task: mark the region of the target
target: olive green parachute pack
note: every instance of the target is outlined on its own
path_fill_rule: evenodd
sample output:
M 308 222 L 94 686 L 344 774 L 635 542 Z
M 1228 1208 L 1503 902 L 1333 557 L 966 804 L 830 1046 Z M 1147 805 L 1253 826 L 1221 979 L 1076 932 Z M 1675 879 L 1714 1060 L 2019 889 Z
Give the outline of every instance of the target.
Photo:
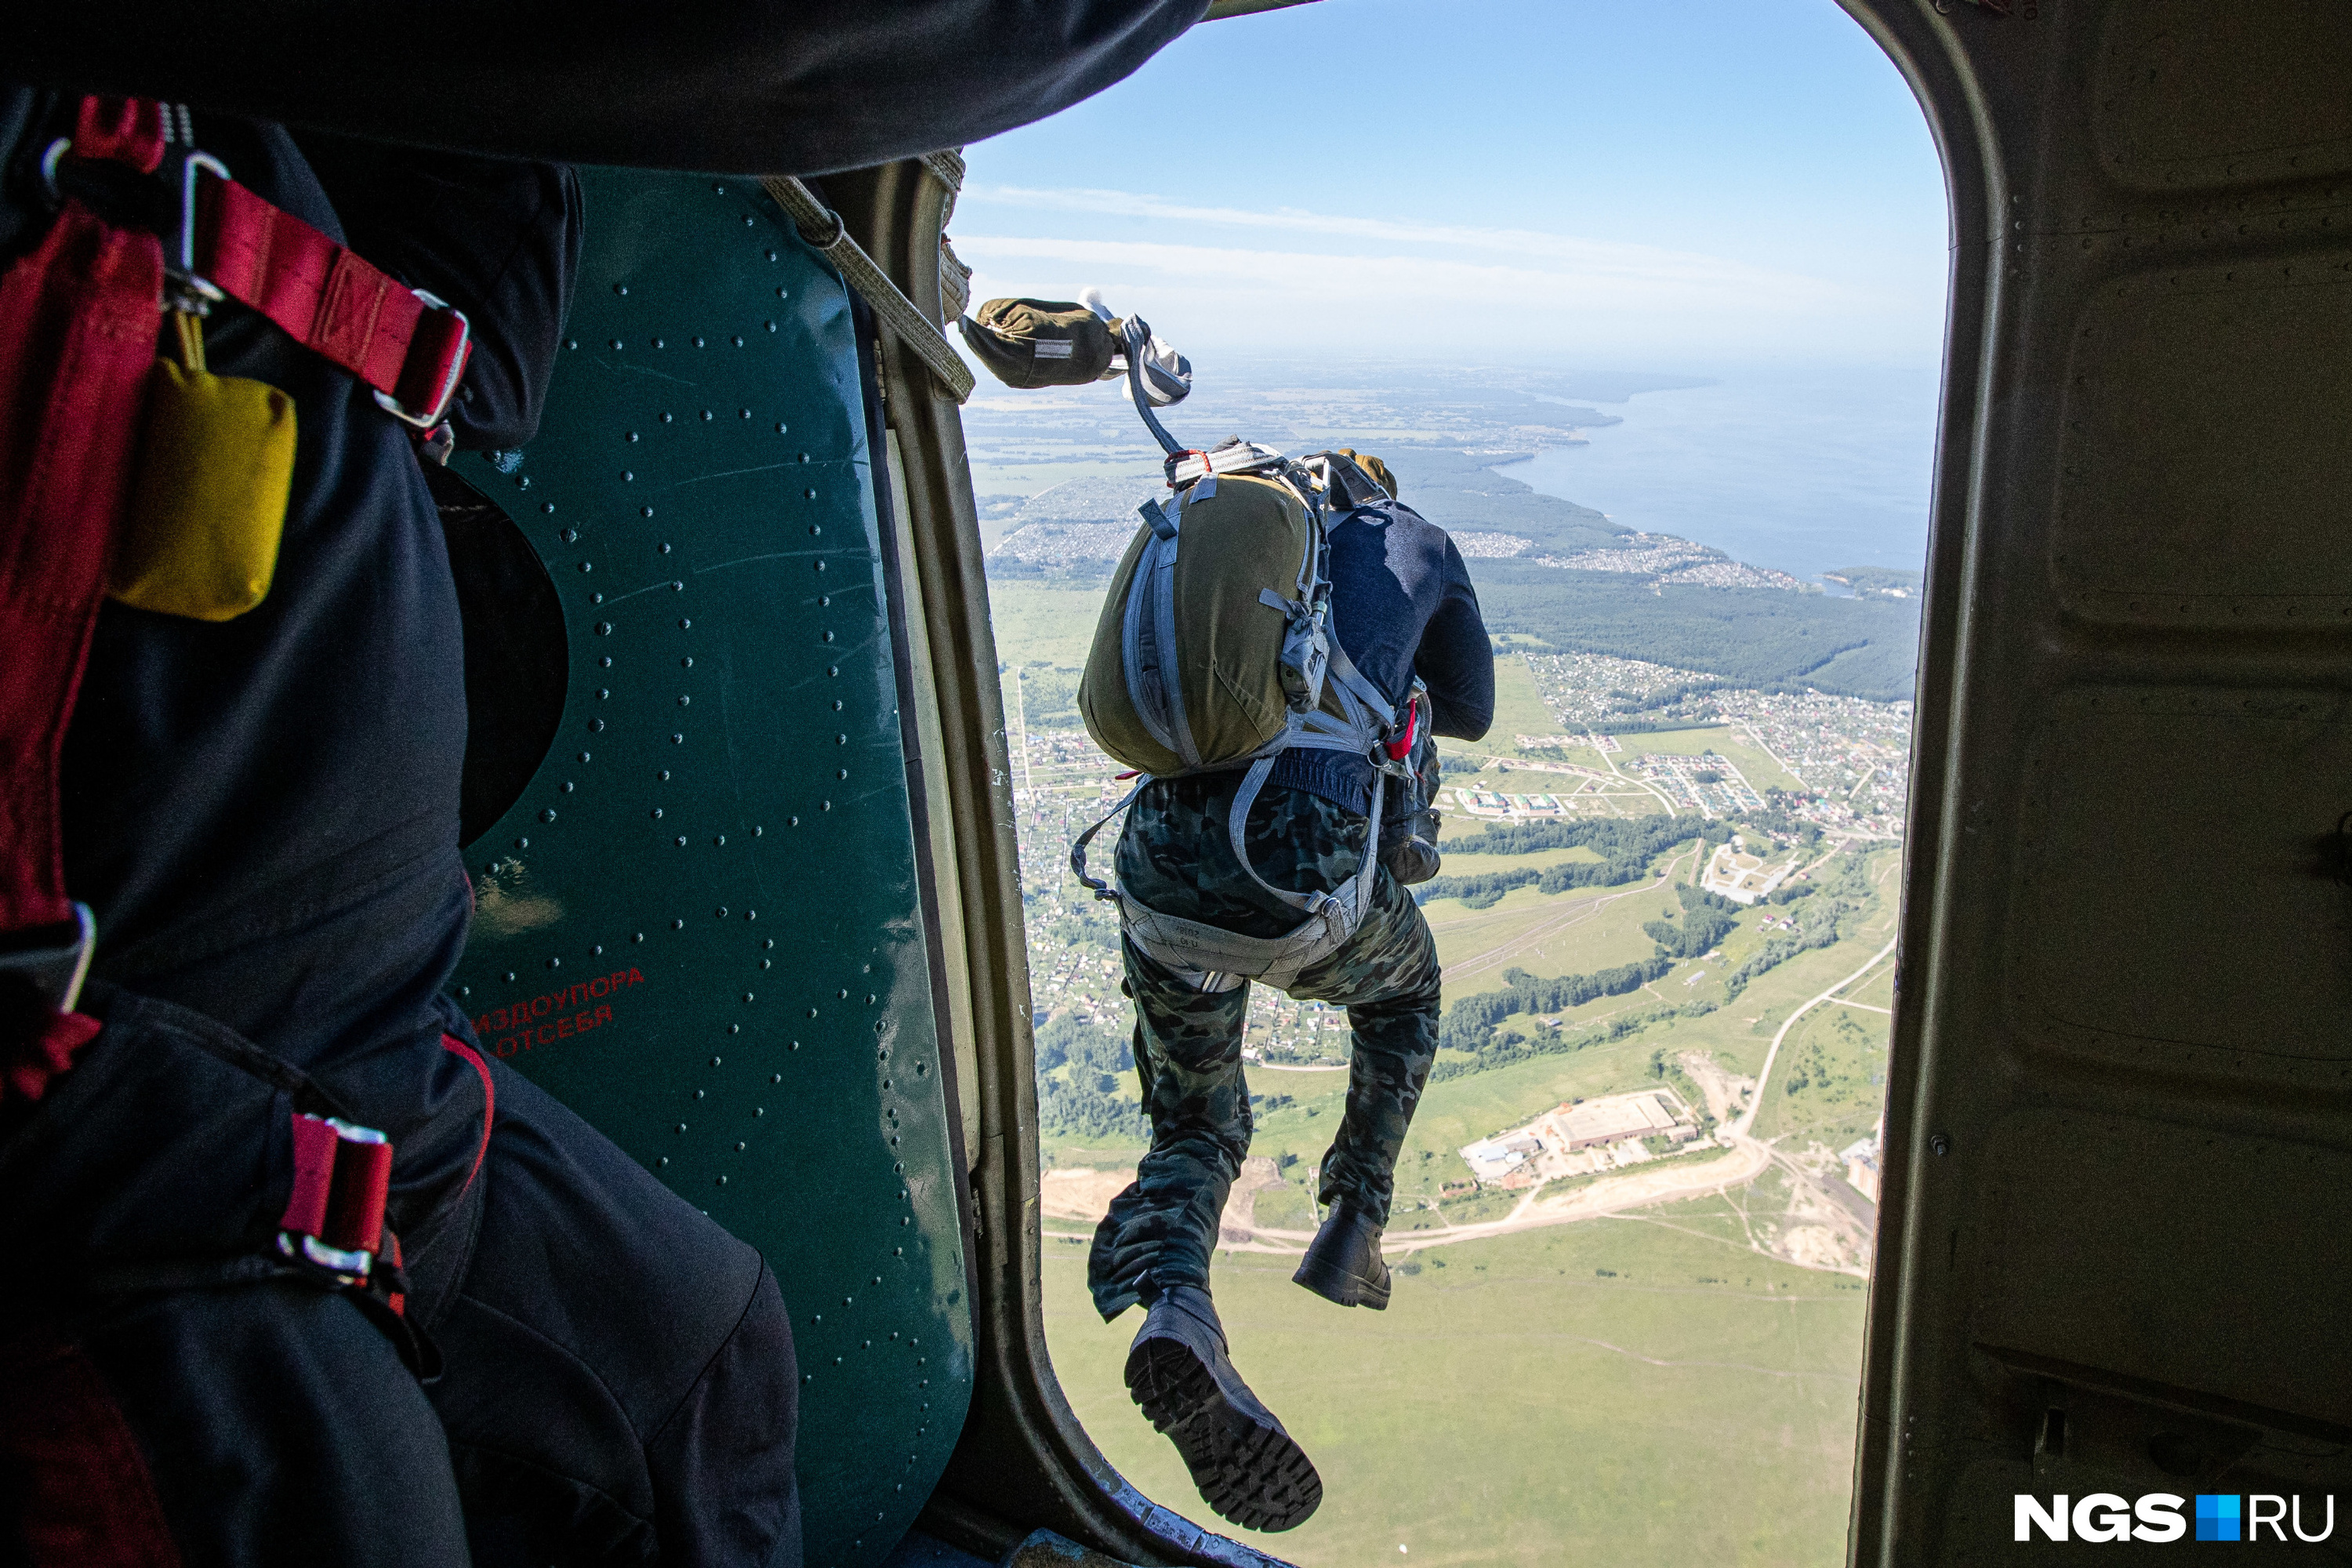
M 1139 334 L 1128 331 L 1129 322 L 1113 316 L 1097 290 L 1089 288 L 1077 301 L 1061 302 L 1024 299 L 991 299 L 958 323 L 967 347 L 999 381 L 1020 390 L 1081 384 L 1124 375 L 1136 377 L 1150 403 L 1162 407 L 1181 400 L 1191 390 L 1191 369 L 1188 360 L 1151 334 L 1147 324 Z
M 1413 737 L 1408 717 L 1404 746 L 1392 749 L 1401 723 L 1390 700 L 1355 668 L 1334 634 L 1327 534 L 1333 521 L 1387 494 L 1352 454 L 1329 451 L 1299 460 L 1235 437 L 1207 452 L 1181 447 L 1153 415 L 1145 381 L 1150 327 L 1131 318 L 1123 324 L 1131 395 L 1139 412 L 1166 452 L 1172 502 L 1148 501 L 1108 593 L 1079 690 L 1080 714 L 1098 747 L 1141 774 L 1136 790 L 1155 779 L 1246 767 L 1227 825 L 1234 857 L 1259 887 L 1303 915 L 1299 925 L 1278 938 L 1255 938 L 1161 913 L 1087 875 L 1085 849 L 1097 832 L 1135 797 L 1132 792 L 1072 845 L 1072 868 L 1098 897 L 1118 900 L 1128 938 L 1167 966 L 1199 976 L 1203 990 L 1226 989 L 1251 976 L 1284 986 L 1352 935 L 1367 910 L 1376 871 L 1382 789 L 1374 787 L 1364 858 L 1355 875 L 1335 890 L 1278 889 L 1257 876 L 1243 846 L 1245 819 L 1281 752 L 1296 748 L 1345 751 L 1400 777 Z

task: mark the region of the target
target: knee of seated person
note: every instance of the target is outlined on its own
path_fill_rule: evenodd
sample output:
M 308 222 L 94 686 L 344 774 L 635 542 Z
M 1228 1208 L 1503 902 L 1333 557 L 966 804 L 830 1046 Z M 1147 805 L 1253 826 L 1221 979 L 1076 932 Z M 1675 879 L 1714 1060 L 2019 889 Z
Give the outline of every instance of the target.
M 679 1359 L 702 1355 L 732 1331 L 763 1271 L 758 1252 L 718 1225 L 534 1084 L 507 1072 L 498 1081 L 499 1118 L 488 1164 L 481 1233 L 462 1293 L 524 1321 L 581 1331 L 604 1317 L 573 1305 L 583 1300 L 627 1302 L 631 1320 L 667 1325 L 657 1340 Z M 574 1245 L 550 1249 L 546 1237 L 570 1237 Z M 631 1352 L 632 1361 L 649 1358 L 653 1345 Z
M 422 1391 L 382 1331 L 347 1299 L 297 1283 L 271 1283 L 236 1289 L 187 1291 L 149 1300 L 83 1336 L 87 1352 L 104 1375 L 146 1453 L 159 1500 L 190 1561 L 269 1561 L 264 1537 L 304 1542 L 314 1561 L 370 1566 L 462 1562 L 464 1529 L 444 1433 Z M 395 1516 L 403 1522 L 396 1539 L 376 1522 Z

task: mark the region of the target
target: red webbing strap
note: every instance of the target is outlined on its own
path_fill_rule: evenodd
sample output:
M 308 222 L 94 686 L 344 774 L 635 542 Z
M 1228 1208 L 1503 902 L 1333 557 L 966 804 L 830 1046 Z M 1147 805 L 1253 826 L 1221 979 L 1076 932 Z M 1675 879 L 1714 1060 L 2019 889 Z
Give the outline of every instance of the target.
M 1408 758 L 1418 742 L 1421 723 L 1420 698 L 1417 693 L 1409 702 L 1400 737 L 1396 740 L 1386 743 L 1387 755 L 1393 761 L 1401 762 Z
M 410 289 L 308 224 L 242 186 L 205 171 L 198 174 L 196 188 L 195 271 L 228 296 L 263 314 L 295 339 L 417 415 L 439 416 L 462 371 L 471 345 L 463 318 L 452 309 L 432 307 Z
M 0 936 L 17 935 L 72 920 L 63 879 L 58 760 L 104 594 L 160 321 L 163 255 L 154 235 L 110 227 L 79 201 L 68 200 L 39 246 L 0 275 Z M 83 1015 L 52 1013 L 35 1022 L 0 1020 L 0 1095 L 37 1099 L 100 1026 Z M 158 105 L 85 98 L 75 139 L 77 155 L 118 161 L 147 173 L 160 166 L 163 150 Z
M 341 1252 L 374 1254 L 381 1241 L 394 1154 L 390 1142 L 354 1140 L 327 1119 L 297 1112 L 292 1118 L 294 1174 L 289 1202 L 280 1220 L 280 1231 L 315 1239 Z
M 39 1333 L 0 1347 L 0 1484 L 8 1495 L 11 1561 L 34 1568 L 179 1568 L 183 1563 L 142 1446 L 103 1374 L 80 1347 L 59 1337 Z
M 446 1034 L 442 1037 L 444 1050 L 461 1058 L 472 1066 L 481 1080 L 485 1100 L 481 1134 L 476 1156 L 464 1186 L 468 1188 L 478 1174 L 489 1146 L 495 1115 L 495 1093 L 494 1081 L 485 1060 L 474 1047 L 456 1037 Z

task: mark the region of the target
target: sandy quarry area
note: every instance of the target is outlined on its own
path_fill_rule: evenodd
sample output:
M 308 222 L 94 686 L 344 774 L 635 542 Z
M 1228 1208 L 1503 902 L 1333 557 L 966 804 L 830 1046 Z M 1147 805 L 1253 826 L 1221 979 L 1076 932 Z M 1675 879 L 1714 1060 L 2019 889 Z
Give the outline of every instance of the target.
M 1100 1170 L 1080 1167 L 1051 1169 L 1043 1173 L 1041 1183 L 1041 1210 L 1045 1216 L 1095 1223 L 1103 1217 L 1112 1198 L 1134 1179 L 1131 1170 Z
M 1076 1167 L 1047 1170 L 1041 1177 L 1041 1213 L 1046 1217 L 1097 1223 L 1104 1216 L 1112 1199 L 1134 1179 L 1131 1170 Z M 1280 1183 L 1273 1160 L 1260 1156 L 1248 1157 L 1230 1191 L 1220 1226 L 1231 1240 L 1248 1240 L 1255 1227 L 1255 1197 L 1258 1190 Z

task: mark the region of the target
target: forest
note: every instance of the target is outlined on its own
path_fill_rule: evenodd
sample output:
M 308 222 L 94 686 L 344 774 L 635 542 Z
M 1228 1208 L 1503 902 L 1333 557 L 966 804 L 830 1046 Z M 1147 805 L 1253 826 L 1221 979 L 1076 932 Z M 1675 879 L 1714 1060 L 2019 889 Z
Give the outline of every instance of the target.
M 1879 701 L 1901 700 L 1913 693 L 1917 632 L 1917 601 L 1832 597 L 1771 589 L 1660 584 L 1613 574 L 1550 571 L 1511 560 L 1479 561 L 1472 568 L 1488 631 L 1529 635 L 1561 651 L 1593 652 L 1714 673 L 1736 687 L 1769 690 L 1810 689 Z

